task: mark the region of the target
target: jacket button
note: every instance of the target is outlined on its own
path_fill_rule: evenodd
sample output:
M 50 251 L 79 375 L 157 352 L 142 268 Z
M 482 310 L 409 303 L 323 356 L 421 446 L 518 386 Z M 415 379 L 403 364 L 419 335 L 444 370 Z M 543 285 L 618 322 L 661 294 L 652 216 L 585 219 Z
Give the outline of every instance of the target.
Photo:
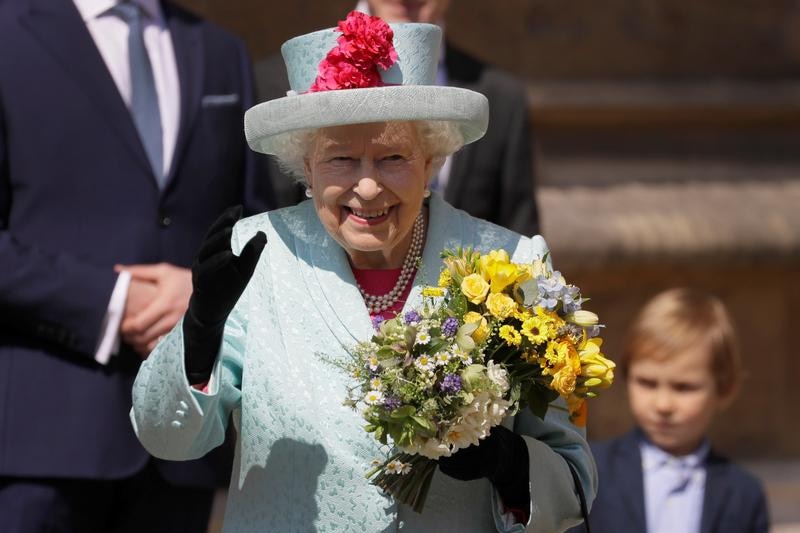
M 176 420 L 171 422 L 171 426 L 176 429 L 181 427 L 182 426 L 181 422 L 180 422 Z
M 168 227 L 172 224 L 172 220 L 171 217 L 161 214 L 159 218 L 158 222 L 160 226 L 164 228 Z

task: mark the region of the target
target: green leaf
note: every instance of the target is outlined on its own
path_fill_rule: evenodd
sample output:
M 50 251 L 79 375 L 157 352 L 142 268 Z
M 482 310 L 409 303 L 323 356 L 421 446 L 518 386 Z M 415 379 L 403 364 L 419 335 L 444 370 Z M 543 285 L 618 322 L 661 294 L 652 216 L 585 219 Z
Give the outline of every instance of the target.
M 417 426 L 421 429 L 423 434 L 427 437 L 431 437 L 435 435 L 437 429 L 434 423 L 430 420 L 424 417 L 416 415 L 412 415 L 411 418 Z
M 550 403 L 547 397 L 547 392 L 541 387 L 533 386 L 528 392 L 526 400 L 528 407 L 533 414 L 539 418 L 544 419 Z
M 410 417 L 416 413 L 416 409 L 411 405 L 407 405 L 398 408 L 391 412 L 391 418 L 396 419 L 402 419 Z

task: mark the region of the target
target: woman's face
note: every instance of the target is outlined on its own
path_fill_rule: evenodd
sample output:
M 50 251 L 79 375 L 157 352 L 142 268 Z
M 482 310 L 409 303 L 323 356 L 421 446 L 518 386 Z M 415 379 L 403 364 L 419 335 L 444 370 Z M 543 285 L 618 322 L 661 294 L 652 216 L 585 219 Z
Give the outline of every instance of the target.
M 314 137 L 305 162 L 305 171 L 318 215 L 327 231 L 347 252 L 356 268 L 397 268 L 401 266 L 410 242 L 412 226 L 421 209 L 432 159 L 426 155 L 416 129 L 411 122 L 386 122 L 333 127 L 320 129 Z

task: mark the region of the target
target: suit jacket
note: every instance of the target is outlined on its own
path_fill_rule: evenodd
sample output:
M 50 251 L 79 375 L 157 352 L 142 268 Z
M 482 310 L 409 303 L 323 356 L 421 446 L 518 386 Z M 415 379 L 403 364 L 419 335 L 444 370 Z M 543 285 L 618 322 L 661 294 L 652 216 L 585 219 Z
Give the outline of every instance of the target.
M 624 437 L 591 445 L 597 465 L 600 485 L 589 519 L 592 533 L 646 533 L 646 520 L 642 463 L 639 445 L 643 434 L 638 430 L 633 430 Z M 708 457 L 705 464 L 707 471 L 700 533 L 766 533 L 770 528 L 766 501 L 762 485 L 756 478 L 725 458 L 712 451 Z M 580 533 L 586 530 L 581 526 L 570 533 Z
M 372 336 L 372 325 L 343 249 L 325 232 L 310 201 L 238 222 L 231 245 L 236 253 L 256 231 L 264 231 L 269 241 L 249 284 L 227 321 L 221 352 L 213 371 L 208 394 L 190 388 L 184 375 L 182 330 L 176 326 L 142 366 L 134 388 L 133 424 L 144 445 L 155 455 L 171 459 L 191 459 L 222 442 L 230 412 L 239 432 L 233 478 L 228 495 L 225 532 L 396 531 L 399 526 L 415 532 L 453 531 L 470 532 L 507 531 L 558 532 L 577 522 L 581 512 L 567 461 L 574 466 L 590 499 L 594 495 L 595 473 L 582 430 L 569 422 L 564 410 L 550 409 L 544 421 L 526 412 L 506 421 L 523 436 L 530 450 L 531 520 L 527 528 L 520 524 L 508 527 L 501 524 L 488 480 L 461 482 L 436 472 L 424 512 L 420 515 L 397 503 L 370 484 L 364 475 L 372 460 L 383 455 L 381 447 L 364 429 L 360 414 L 341 404 L 351 379 L 324 359 L 346 357 L 347 349 Z M 420 304 L 421 287 L 437 283 L 441 249 L 472 245 L 481 250 L 505 248 L 516 262 L 543 256 L 547 249 L 542 237 L 530 239 L 472 217 L 434 196 L 430 203 L 430 220 L 425 251 L 405 310 Z
M 537 235 L 540 231 L 535 193 L 532 148 L 533 141 L 529 126 L 528 110 L 524 85 L 502 70 L 487 65 L 446 43 L 445 58 L 449 85 L 470 89 L 485 95 L 489 101 L 490 120 L 486 135 L 478 141 L 465 146 L 453 156 L 451 171 L 444 198 L 454 206 L 475 216 L 505 227 L 524 235 Z M 255 64 L 254 68 L 259 102 L 285 96 L 289 83 L 282 58 L 277 54 Z M 302 188 L 296 185 L 293 179 L 283 174 L 275 161 L 271 159 L 267 164 L 267 171 L 276 194 L 276 200 L 280 206 L 293 205 L 304 199 Z
M 164 4 L 164 15 L 172 36 L 180 81 L 181 119 L 172 168 L 165 189 L 158 188 L 131 117 L 79 13 L 71 0 L 13 0 L 0 4 L 0 70 L 0 476 L 116 479 L 138 472 L 150 458 L 132 432 L 126 416 L 131 404 L 130 390 L 141 359 L 127 347 L 105 367 L 92 359 L 115 281 L 114 264 L 165 262 L 188 267 L 210 223 L 229 205 L 245 202 L 251 212 L 269 209 L 269 191 L 242 136 L 243 111 L 252 103 L 250 64 L 242 43 L 230 34 L 170 4 Z M 210 486 L 214 480 L 210 464 L 167 468 L 166 476 L 179 483 Z

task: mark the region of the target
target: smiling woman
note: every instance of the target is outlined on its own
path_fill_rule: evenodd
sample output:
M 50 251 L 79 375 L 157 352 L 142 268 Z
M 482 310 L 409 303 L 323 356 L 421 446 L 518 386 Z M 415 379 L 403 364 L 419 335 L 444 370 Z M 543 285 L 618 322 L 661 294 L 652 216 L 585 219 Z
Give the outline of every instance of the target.
M 399 268 L 403 263 L 411 242 L 411 229 L 421 211 L 432 159 L 423 148 L 416 128 L 407 122 L 389 122 L 324 128 L 316 135 L 305 164 L 307 180 L 317 212 L 326 230 L 346 251 L 354 268 Z
M 283 50 L 293 89 L 290 95 L 252 107 L 245 116 L 245 132 L 253 150 L 275 156 L 307 186 L 310 199 L 296 206 L 239 220 L 239 212 L 231 211 L 213 226 L 197 256 L 193 273 L 194 293 L 183 322 L 162 341 L 142 367 L 135 386 L 132 418 L 138 437 L 154 455 L 178 461 L 198 457 L 222 443 L 231 416 L 239 433 L 224 528 L 226 532 L 388 531 L 537 532 L 561 531 L 581 519 L 580 492 L 593 499 L 597 479 L 582 429 L 569 420 L 564 404 L 551 409 L 543 420 L 526 411 L 497 424 L 480 444 L 457 452 L 433 475 L 428 501 L 422 514 L 375 488 L 364 475 L 364 467 L 384 453 L 379 443 L 364 431 L 361 416 L 339 400 L 351 384 L 349 375 L 334 373 L 320 355 L 343 356 L 358 340 L 371 338 L 374 321 L 408 311 L 421 303 L 423 288 L 437 284 L 443 249 L 507 250 L 511 259 L 522 264 L 548 255 L 541 236 L 526 237 L 457 211 L 426 187 L 448 154 L 483 136 L 489 119 L 486 97 L 468 90 L 434 85 L 441 31 L 429 24 L 386 25 L 381 19 L 354 12 L 334 30 L 324 30 L 287 41 Z

